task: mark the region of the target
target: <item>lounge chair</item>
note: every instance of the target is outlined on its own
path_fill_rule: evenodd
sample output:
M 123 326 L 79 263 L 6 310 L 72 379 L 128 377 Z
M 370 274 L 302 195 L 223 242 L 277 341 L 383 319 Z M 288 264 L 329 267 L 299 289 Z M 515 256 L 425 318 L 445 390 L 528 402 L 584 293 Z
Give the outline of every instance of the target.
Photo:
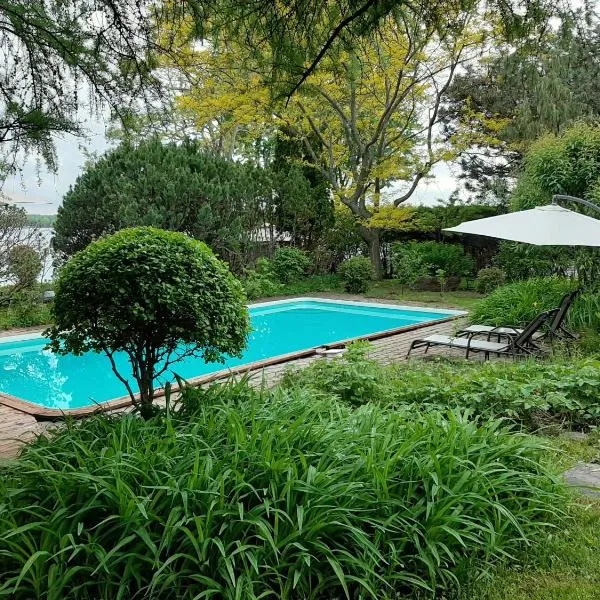
M 413 341 L 407 354 L 407 358 L 415 348 L 425 348 L 425 354 L 430 347 L 441 346 L 465 350 L 467 359 L 472 352 L 483 352 L 485 360 L 489 359 L 490 354 L 503 355 L 508 355 L 514 358 L 518 356 L 529 356 L 537 354 L 540 350 L 533 340 L 533 336 L 541 330 L 545 323 L 554 318 L 559 309 L 554 309 L 540 314 L 524 327 L 520 334 L 506 337 L 502 343 L 476 339 L 473 334 L 466 337 L 452 337 L 439 334 L 435 334 Z
M 555 315 L 550 324 L 547 331 L 538 331 L 532 337 L 532 341 L 538 341 L 545 337 L 566 339 L 571 340 L 576 339 L 576 336 L 565 328 L 564 324 L 568 311 L 580 291 L 579 289 L 566 294 L 561 301 Z M 500 326 L 498 327 L 474 324 L 462 329 L 457 332 L 457 337 L 464 337 L 485 336 L 489 342 L 494 338 L 499 342 L 508 337 L 515 337 L 524 332 L 522 328 L 507 326 Z

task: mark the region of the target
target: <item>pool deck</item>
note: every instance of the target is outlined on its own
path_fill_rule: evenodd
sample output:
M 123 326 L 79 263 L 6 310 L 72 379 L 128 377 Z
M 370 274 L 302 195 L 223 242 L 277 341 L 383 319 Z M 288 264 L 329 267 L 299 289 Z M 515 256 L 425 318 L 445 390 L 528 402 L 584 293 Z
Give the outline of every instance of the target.
M 9 459 L 15 457 L 24 443 L 30 441 L 47 430 L 48 423 L 39 421 L 32 415 L 0 403 L 0 459 Z M 389 364 L 402 362 L 406 360 L 406 354 L 413 340 L 422 337 L 435 333 L 451 334 L 457 327 L 460 320 L 429 325 L 416 330 L 389 336 L 371 341 L 372 349 L 369 356 L 383 364 Z M 258 384 L 263 383 L 268 386 L 275 385 L 279 380 L 285 371 L 291 367 L 299 368 L 307 365 L 314 360 L 325 360 L 320 357 L 312 355 L 306 358 L 291 360 L 287 362 L 268 366 L 252 372 L 251 379 Z M 368 302 L 377 302 L 377 300 L 328 294 L 322 296 L 330 299 L 361 300 Z M 14 330 L 0 333 L 0 338 L 6 336 L 41 331 L 33 328 L 25 330 Z M 430 356 L 440 353 L 449 355 L 448 350 L 438 350 L 434 348 L 429 351 Z M 419 350 L 414 353 L 415 358 L 422 355 L 423 351 Z M 393 304 L 394 302 L 386 299 L 379 302 Z M 455 356 L 464 356 L 463 352 L 457 351 Z

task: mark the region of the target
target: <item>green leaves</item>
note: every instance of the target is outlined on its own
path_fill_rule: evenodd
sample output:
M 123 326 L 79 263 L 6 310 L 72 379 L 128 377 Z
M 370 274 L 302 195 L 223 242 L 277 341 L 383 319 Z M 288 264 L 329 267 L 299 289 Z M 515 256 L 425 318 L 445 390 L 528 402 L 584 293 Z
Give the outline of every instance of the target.
M 370 260 L 365 257 L 357 256 L 344 261 L 340 266 L 339 271 L 345 286 L 346 291 L 353 293 L 363 293 L 367 291 L 374 276 L 373 267 Z
M 66 195 L 60 208 L 55 226 L 57 249 L 71 255 L 102 235 L 128 227 L 144 225 L 185 232 L 205 242 L 221 256 L 235 263 L 244 249 L 250 242 L 251 232 L 265 223 L 261 207 L 272 197 L 269 178 L 263 169 L 230 161 L 202 149 L 201 145 L 191 141 L 179 144 L 164 144 L 155 137 L 135 145 L 124 143 L 89 165 Z
M 459 245 L 434 242 L 418 242 L 396 243 L 392 245 L 392 262 L 394 270 L 403 283 L 411 285 L 421 277 L 435 276 L 438 270 L 443 270 L 447 276 L 467 276 L 472 275 L 474 268 L 474 262 L 471 256 L 465 254 L 464 247 Z
M 287 372 L 282 383 L 284 387 L 295 390 L 308 389 L 317 397 L 333 395 L 348 405 L 357 406 L 373 402 L 387 406 L 394 406 L 399 410 L 441 410 L 456 409 L 465 410 L 477 420 L 504 418 L 533 430 L 555 423 L 576 428 L 588 428 L 600 425 L 600 409 L 597 398 L 597 390 L 600 385 L 600 362 L 593 358 L 567 362 L 544 363 L 524 361 L 517 363 L 465 364 L 442 363 L 395 366 L 383 366 L 367 358 L 363 347 L 351 348 L 342 359 L 331 361 L 316 361 L 304 370 Z
M 49 599 L 130 598 L 141 593 L 152 597 L 241 599 L 276 598 L 281 600 L 347 598 L 380 599 L 424 593 L 437 597 L 448 596 L 468 574 L 472 577 L 544 536 L 565 505 L 561 490 L 540 464 L 541 449 L 529 438 L 511 434 L 497 422 L 479 426 L 456 413 L 387 410 L 370 404 L 353 411 L 330 396 L 317 397 L 311 390 L 258 392 L 241 382 L 207 389 L 187 389 L 179 410 L 144 421 L 134 416 L 96 417 L 58 432 L 51 442 L 41 439 L 26 450 L 21 460 L 6 466 L 0 475 L 0 597 Z M 360 363 L 360 348 L 352 359 Z
M 223 354 L 238 355 L 245 347 L 249 320 L 241 285 L 206 245 L 183 234 L 145 227 L 124 230 L 93 243 L 73 257 L 59 272 L 53 309 L 54 325 L 46 333 L 55 351 L 79 354 L 89 351 L 103 352 L 110 357 L 113 352 L 126 352 L 130 360 L 133 376 L 142 394 L 142 403 L 152 402 L 152 388 L 158 366 L 164 370 L 183 355 L 178 349 L 185 345 L 187 355 L 194 353 L 213 361 L 221 360 Z M 125 379 L 131 374 L 127 373 L 121 375 Z
M 551 277 L 543 278 L 539 277 L 512 283 L 498 288 L 476 306 L 470 315 L 471 322 L 478 324 L 519 327 L 527 323 L 540 313 L 557 307 L 565 294 L 577 287 L 576 282 L 565 278 Z

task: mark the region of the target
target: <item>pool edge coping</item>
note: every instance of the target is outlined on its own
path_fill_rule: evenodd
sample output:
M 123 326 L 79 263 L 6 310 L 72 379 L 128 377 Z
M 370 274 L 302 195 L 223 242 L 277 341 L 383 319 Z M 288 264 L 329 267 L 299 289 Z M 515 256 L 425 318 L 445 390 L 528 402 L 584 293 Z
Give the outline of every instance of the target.
M 468 314 L 468 312 L 454 309 L 435 309 L 428 307 L 420 307 L 349 300 L 336 300 L 324 298 L 296 297 L 268 302 L 249 304 L 248 307 L 256 307 L 305 301 L 352 304 L 352 305 L 401 309 L 442 314 L 447 313 L 448 317 L 342 340 L 318 346 L 308 349 L 285 354 L 192 378 L 185 382 L 187 386 L 195 387 L 238 375 L 245 375 L 272 366 L 316 355 L 318 350 L 339 348 L 356 341 L 371 341 L 385 338 L 456 320 Z M 0 391 L 0 403 L 11 408 L 32 416 L 39 421 L 58 421 L 69 417 L 77 419 L 102 413 L 124 409 L 133 405 L 130 396 L 123 396 L 107 401 L 76 409 L 50 409 Z M 164 397 L 164 388 L 160 388 L 154 392 L 154 399 Z M 24 340 L 33 334 L 22 334 L 28 337 L 12 336 L 11 341 Z M 170 390 L 177 393 L 180 389 L 180 385 L 173 385 Z

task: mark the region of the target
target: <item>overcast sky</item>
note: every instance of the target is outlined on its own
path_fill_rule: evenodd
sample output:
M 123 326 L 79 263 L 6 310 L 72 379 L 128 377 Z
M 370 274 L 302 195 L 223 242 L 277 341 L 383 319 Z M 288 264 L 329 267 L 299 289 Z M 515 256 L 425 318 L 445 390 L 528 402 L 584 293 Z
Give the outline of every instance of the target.
M 55 214 L 64 194 L 75 181 L 82 169 L 89 153 L 102 153 L 110 146 L 105 137 L 106 123 L 99 118 L 87 117 L 86 124 L 88 133 L 86 138 L 78 138 L 70 135 L 58 138 L 56 142 L 58 162 L 58 170 L 56 174 L 50 173 L 33 158 L 25 160 L 22 164 L 22 171 L 17 175 L 7 179 L 2 191 L 30 213 L 39 214 Z M 456 187 L 456 181 L 447 165 L 439 165 L 434 171 L 433 177 L 419 185 L 411 203 L 433 204 L 439 199 L 446 199 Z

